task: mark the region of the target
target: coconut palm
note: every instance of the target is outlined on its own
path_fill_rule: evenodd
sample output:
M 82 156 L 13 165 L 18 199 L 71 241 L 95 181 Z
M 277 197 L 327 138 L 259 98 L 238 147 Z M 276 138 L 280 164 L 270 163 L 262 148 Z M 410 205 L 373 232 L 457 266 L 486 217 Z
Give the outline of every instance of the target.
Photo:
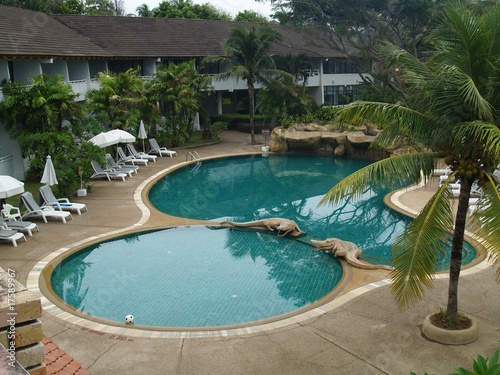
M 400 307 L 407 307 L 417 302 L 424 295 L 424 287 L 431 287 L 438 253 L 447 252 L 447 241 L 451 235 L 450 274 L 446 314 L 456 323 L 458 319 L 458 287 L 466 222 L 481 237 L 479 241 L 489 254 L 494 266 L 500 266 L 500 196 L 493 173 L 500 162 L 500 88 L 498 84 L 500 77 L 500 6 L 498 3 L 483 14 L 477 14 L 459 3 L 446 7 L 440 22 L 432 31 L 429 39 L 433 47 L 431 57 L 425 62 L 420 61 L 407 52 L 391 44 L 385 44 L 382 52 L 391 67 L 397 67 L 410 93 L 408 102 L 395 104 L 364 102 L 354 102 L 341 112 L 341 120 L 347 122 L 367 118 L 384 127 L 374 142 L 377 147 L 392 147 L 402 141 L 415 147 L 417 152 L 395 156 L 374 163 L 349 176 L 331 189 L 323 198 L 322 203 L 341 201 L 347 195 L 357 197 L 367 185 L 379 186 L 384 183 L 419 181 L 421 173 L 429 177 L 442 156 L 452 172 L 448 180 L 439 188 L 416 218 L 397 239 L 393 245 L 392 291 Z M 480 209 L 472 218 L 467 215 L 472 186 L 479 185 L 483 191 L 480 200 Z M 455 178 L 461 184 L 456 214 L 452 206 L 453 197 L 447 185 Z
M 225 67 L 228 71 L 220 74 L 215 78 L 222 79 L 227 79 L 231 77 L 246 80 L 248 90 L 249 102 L 248 107 L 251 132 L 251 140 L 252 144 L 256 143 L 254 128 L 255 100 L 255 83 L 264 83 L 268 81 L 268 76 L 279 74 L 276 70 L 274 62 L 269 52 L 273 42 L 279 40 L 281 36 L 279 32 L 267 25 L 261 25 L 258 29 L 253 25 L 246 29 L 239 26 L 235 27 L 231 30 L 228 38 L 224 41 L 223 46 L 224 56 L 210 57 L 205 58 L 204 62 L 220 64 Z

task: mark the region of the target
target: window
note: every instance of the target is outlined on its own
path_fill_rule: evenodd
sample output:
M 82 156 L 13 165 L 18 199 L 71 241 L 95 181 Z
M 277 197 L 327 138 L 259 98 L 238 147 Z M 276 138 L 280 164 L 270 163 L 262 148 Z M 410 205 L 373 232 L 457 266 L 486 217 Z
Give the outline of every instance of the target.
M 345 105 L 352 102 L 356 100 L 356 90 L 358 86 L 348 85 L 341 86 L 324 86 L 324 105 Z

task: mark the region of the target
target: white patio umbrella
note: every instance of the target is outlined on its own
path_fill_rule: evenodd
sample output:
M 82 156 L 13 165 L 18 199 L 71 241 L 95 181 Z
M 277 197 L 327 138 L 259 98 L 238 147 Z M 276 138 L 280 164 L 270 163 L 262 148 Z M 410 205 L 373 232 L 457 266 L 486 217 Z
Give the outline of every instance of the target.
M 0 199 L 4 199 L 8 197 L 23 193 L 24 191 L 24 183 L 10 176 L 4 175 L 0 175 Z
M 136 138 L 130 133 L 120 129 L 116 129 L 106 132 L 106 134 L 111 134 L 119 137 L 119 141 L 116 143 L 132 143 L 136 141 Z
M 42 183 L 44 183 L 50 186 L 54 185 L 58 183 L 54 166 L 50 154 L 47 158 L 44 170 L 42 177 L 40 181 Z
M 138 138 L 141 139 L 142 139 L 143 150 L 145 153 L 145 148 L 144 141 L 147 137 L 147 135 L 143 121 L 141 119 L 138 131 Z
M 116 144 L 117 144 L 121 141 L 120 140 L 119 136 L 112 134 L 108 132 L 102 132 L 91 138 L 89 141 L 102 148 Z

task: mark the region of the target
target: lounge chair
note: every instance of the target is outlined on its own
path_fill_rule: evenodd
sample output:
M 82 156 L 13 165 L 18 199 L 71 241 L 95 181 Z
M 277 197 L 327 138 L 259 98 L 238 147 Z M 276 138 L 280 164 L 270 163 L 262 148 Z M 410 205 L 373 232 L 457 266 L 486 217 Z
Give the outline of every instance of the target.
M 157 156 L 153 155 L 150 155 L 143 152 L 137 152 L 135 148 L 132 144 L 128 144 L 126 145 L 129 155 L 135 157 L 135 158 L 144 159 L 151 161 L 156 162 Z
M 91 179 L 102 178 L 107 178 L 109 182 L 113 178 L 121 178 L 125 182 L 125 178 L 128 174 L 121 172 L 114 171 L 109 169 L 103 169 L 98 162 L 94 161 L 90 161 L 93 168 L 94 172 L 91 176 Z
M 39 188 L 39 203 L 44 205 L 51 206 L 60 210 L 61 211 L 69 211 L 71 212 L 76 211 L 79 216 L 82 210 L 88 211 L 88 210 L 85 204 L 81 203 L 70 202 L 68 198 L 56 198 L 52 190 L 49 185 L 45 185 Z
M 47 218 L 61 219 L 63 223 L 66 223 L 66 218 L 72 218 L 71 212 L 65 211 L 60 211 L 51 206 L 45 206 L 47 205 L 40 206 L 35 200 L 30 192 L 23 192 L 20 197 L 20 205 L 21 209 L 24 206 L 26 210 L 22 215 L 23 219 L 27 217 L 42 217 L 45 223 L 47 223 Z
M 132 156 L 127 156 L 123 150 L 119 145 L 117 148 L 117 159 L 118 163 L 122 162 L 127 163 L 134 165 L 140 164 L 148 166 L 148 160 L 146 159 L 142 159 L 136 158 Z
M 26 233 L 30 236 L 32 236 L 34 230 L 39 231 L 37 224 L 29 221 L 19 221 L 15 220 L 9 221 L 5 221 L 0 215 L 0 229 L 14 230 L 19 231 Z
M 106 162 L 108 169 L 111 169 L 119 172 L 128 173 L 130 177 L 133 173 L 137 174 L 139 170 L 139 166 L 137 165 L 127 165 L 123 163 L 119 163 L 114 160 L 112 156 L 109 153 L 105 155 Z
M 177 156 L 177 155 L 176 151 L 170 150 L 169 150 L 165 147 L 160 147 L 156 139 L 152 138 L 148 140 L 150 149 L 149 152 L 150 153 L 158 154 L 161 157 L 165 155 L 166 156 L 171 156 L 169 157 Z
M 0 240 L 7 240 L 11 241 L 12 245 L 17 248 L 17 241 L 21 239 L 24 239 L 25 243 L 27 241 L 26 238 L 23 233 L 20 232 L 16 230 L 4 229 L 0 228 Z

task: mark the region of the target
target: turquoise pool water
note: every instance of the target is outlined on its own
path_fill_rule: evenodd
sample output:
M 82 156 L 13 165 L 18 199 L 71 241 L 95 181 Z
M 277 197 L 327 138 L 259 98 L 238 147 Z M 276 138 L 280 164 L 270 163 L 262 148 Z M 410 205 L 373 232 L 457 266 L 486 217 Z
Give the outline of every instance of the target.
M 342 277 L 342 269 L 338 260 L 328 254 L 313 252 L 309 245 L 296 241 L 265 233 L 224 228 L 190 227 L 181 227 L 173 229 L 155 231 L 122 237 L 90 247 L 67 258 L 54 269 L 51 280 L 52 288 L 61 299 L 83 312 L 122 323 L 126 315 L 131 314 L 135 317 L 135 323 L 139 325 L 170 327 L 195 327 L 228 325 L 259 320 L 280 315 L 310 304 L 326 295 L 335 287 Z

